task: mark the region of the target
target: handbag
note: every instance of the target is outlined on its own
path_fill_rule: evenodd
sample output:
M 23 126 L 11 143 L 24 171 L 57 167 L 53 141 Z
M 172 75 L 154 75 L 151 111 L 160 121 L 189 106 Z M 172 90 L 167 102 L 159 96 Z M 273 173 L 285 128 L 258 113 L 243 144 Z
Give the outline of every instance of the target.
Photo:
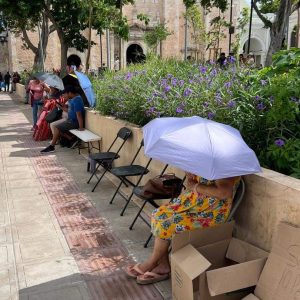
M 49 112 L 45 118 L 46 122 L 51 123 L 55 121 L 60 119 L 62 116 L 62 110 L 56 107 L 51 111 Z
M 183 185 L 183 181 L 179 178 L 173 174 L 164 174 L 156 177 L 147 181 L 142 190 L 142 196 L 149 199 L 153 198 L 158 199 L 163 199 L 174 198 L 178 196 L 181 192 Z

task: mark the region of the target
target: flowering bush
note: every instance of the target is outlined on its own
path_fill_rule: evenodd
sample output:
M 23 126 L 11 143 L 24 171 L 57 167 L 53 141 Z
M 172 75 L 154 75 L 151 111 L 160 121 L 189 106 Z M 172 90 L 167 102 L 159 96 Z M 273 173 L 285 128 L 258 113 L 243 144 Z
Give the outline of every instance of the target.
M 190 116 L 197 115 L 231 125 L 240 130 L 247 143 L 252 147 L 259 157 L 263 165 L 288 174 L 296 173 L 292 168 L 282 167 L 281 163 L 277 163 L 276 155 L 284 151 L 286 142 L 290 137 L 288 133 L 288 128 L 292 123 L 295 131 L 295 122 L 298 117 L 299 99 L 298 87 L 294 85 L 293 74 L 273 76 L 269 76 L 268 71 L 263 70 L 259 73 L 252 69 L 238 68 L 234 60 L 228 61 L 225 67 L 221 69 L 213 63 L 203 65 L 177 61 L 172 59 L 164 60 L 153 58 L 143 65 L 132 66 L 124 71 L 116 73 L 106 73 L 103 80 L 96 80 L 94 84 L 97 96 L 97 108 L 101 113 L 123 119 L 139 125 L 144 125 L 152 119 L 165 116 Z

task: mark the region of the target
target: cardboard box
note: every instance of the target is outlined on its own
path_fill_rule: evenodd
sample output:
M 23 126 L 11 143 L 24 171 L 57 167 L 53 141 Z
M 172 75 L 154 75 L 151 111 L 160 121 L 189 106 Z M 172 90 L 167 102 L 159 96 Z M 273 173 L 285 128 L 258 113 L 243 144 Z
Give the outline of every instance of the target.
M 249 295 L 243 298 L 242 300 L 261 300 L 258 298 L 253 294 L 249 294 Z
M 226 223 L 219 226 L 210 228 L 195 230 L 177 235 L 173 238 L 172 245 L 171 263 L 172 269 L 172 292 L 174 300 L 236 300 L 242 299 L 247 293 L 229 293 L 256 285 L 267 258 L 268 253 L 260 249 L 238 239 L 232 238 L 233 223 Z
M 272 249 L 254 292 L 255 296 L 262 300 L 295 300 L 300 299 L 300 228 L 284 223 L 279 223 L 277 234 L 274 240 Z

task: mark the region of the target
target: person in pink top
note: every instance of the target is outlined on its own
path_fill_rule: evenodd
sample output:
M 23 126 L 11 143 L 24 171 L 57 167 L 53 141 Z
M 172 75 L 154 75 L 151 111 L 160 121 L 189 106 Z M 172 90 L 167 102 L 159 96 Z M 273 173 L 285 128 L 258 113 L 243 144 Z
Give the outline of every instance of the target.
M 34 79 L 30 81 L 28 85 L 27 90 L 29 93 L 29 97 L 32 108 L 33 116 L 33 130 L 35 129 L 37 121 L 38 112 L 39 106 L 42 106 L 43 104 L 43 100 L 42 100 L 44 92 L 44 90 L 48 88 L 48 87 L 38 79 L 36 78 L 32 78 Z

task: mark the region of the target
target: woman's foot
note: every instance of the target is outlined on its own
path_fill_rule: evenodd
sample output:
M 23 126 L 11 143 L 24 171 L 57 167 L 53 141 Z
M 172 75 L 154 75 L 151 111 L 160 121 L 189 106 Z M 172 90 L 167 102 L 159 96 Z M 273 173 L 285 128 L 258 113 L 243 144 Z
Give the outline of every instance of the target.
M 141 269 L 140 268 L 140 264 L 135 264 L 137 265 L 130 265 L 124 268 L 124 271 L 129 278 L 131 278 L 136 279 L 139 275 L 143 275 L 145 272 Z
M 136 280 L 138 284 L 144 285 L 156 283 L 162 281 L 169 279 L 170 275 L 170 273 L 166 273 L 162 274 L 151 271 L 152 272 L 147 272 L 142 275 L 137 276 L 137 278 Z
M 170 276 L 171 269 L 168 257 L 168 255 L 167 255 L 161 259 L 158 265 L 153 268 L 149 268 L 150 271 L 148 271 L 141 275 L 137 276 L 137 283 L 140 284 L 151 284 L 165 280 L 167 280 Z

